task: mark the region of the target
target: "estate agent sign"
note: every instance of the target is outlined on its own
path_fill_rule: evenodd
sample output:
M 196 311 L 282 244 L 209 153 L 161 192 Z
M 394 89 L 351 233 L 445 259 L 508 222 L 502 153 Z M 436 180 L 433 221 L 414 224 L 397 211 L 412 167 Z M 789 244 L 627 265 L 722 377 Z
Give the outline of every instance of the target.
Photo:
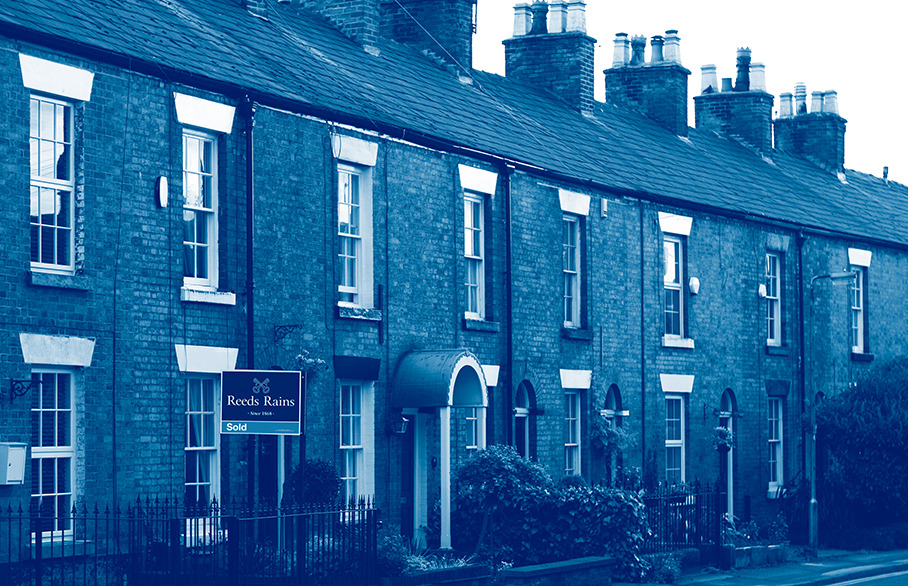
M 297 371 L 267 371 L 237 370 L 239 371 L 223 371 L 221 389 L 221 434 L 255 434 L 300 435 L 301 407 L 301 373 Z

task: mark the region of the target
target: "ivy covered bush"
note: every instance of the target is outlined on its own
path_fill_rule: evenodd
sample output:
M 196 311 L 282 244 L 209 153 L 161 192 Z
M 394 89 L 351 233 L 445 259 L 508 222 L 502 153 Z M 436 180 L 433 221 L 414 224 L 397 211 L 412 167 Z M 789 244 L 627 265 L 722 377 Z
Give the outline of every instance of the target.
M 575 481 L 555 483 L 542 467 L 521 457 L 510 446 L 492 446 L 475 454 L 455 471 L 452 518 L 453 547 L 461 551 L 472 551 L 494 562 L 509 562 L 521 566 L 589 556 L 613 555 L 616 559 L 616 577 L 631 579 L 639 576 L 643 564 L 639 555 L 646 529 L 643 504 L 634 492 L 587 486 Z
M 821 524 L 842 529 L 853 527 L 875 527 L 908 520 L 908 426 L 908 358 L 900 358 L 877 368 L 855 386 L 820 403 L 817 410 L 817 428 L 820 456 Z M 827 458 L 821 457 L 824 450 Z

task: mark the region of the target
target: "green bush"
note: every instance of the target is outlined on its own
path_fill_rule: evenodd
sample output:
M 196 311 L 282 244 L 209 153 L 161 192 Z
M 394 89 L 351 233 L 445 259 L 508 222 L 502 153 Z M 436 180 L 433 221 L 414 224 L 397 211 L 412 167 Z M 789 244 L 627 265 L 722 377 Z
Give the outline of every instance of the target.
M 405 538 L 394 528 L 382 524 L 378 532 L 376 545 L 377 553 L 376 565 L 379 576 L 398 576 L 403 574 L 409 565 L 407 560 L 409 553 Z
M 474 455 L 457 470 L 453 494 L 452 535 L 455 548 L 474 551 L 493 562 L 511 562 L 519 566 L 597 555 L 613 555 L 617 561 L 616 576 L 625 579 L 638 577 L 643 567 L 639 555 L 645 529 L 643 505 L 635 493 L 590 486 L 572 481 L 555 484 L 539 465 L 521 458 L 511 447 L 493 446 Z
M 341 488 L 341 478 L 336 468 L 331 464 L 323 460 L 313 459 L 308 459 L 294 470 L 284 485 L 284 494 L 291 502 L 299 504 L 331 504 L 336 502 Z
M 817 409 L 817 430 L 819 445 L 828 455 L 822 474 L 818 476 L 821 508 L 821 525 L 830 528 L 873 527 L 908 519 L 908 450 L 908 358 L 900 358 L 876 369 L 853 387 L 820 403 Z

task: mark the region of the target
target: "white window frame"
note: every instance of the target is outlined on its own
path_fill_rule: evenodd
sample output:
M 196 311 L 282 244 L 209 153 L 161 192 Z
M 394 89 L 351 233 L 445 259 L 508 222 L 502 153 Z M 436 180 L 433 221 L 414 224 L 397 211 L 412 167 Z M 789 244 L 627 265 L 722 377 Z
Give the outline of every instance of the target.
M 339 161 L 337 165 L 337 192 L 335 200 L 338 214 L 337 225 L 338 243 L 338 306 L 371 308 L 373 304 L 372 293 L 373 265 L 372 212 L 372 168 L 353 165 Z M 358 203 L 353 202 L 353 192 L 346 193 L 344 177 L 356 178 L 355 183 L 357 190 L 355 197 Z M 358 225 L 354 229 L 351 223 L 341 221 L 345 216 L 342 211 L 346 208 L 351 215 L 355 211 Z M 348 261 L 353 263 L 353 283 L 349 284 L 345 282 Z M 347 255 L 344 245 L 349 242 L 353 244 L 353 250 Z
M 565 476 L 582 475 L 581 433 L 582 429 L 581 412 L 581 392 L 577 390 L 566 390 L 564 397 L 564 430 Z
M 674 484 L 673 472 L 677 470 L 677 480 L 681 483 L 686 482 L 685 425 L 685 413 L 684 396 L 676 394 L 665 394 L 665 479 L 667 484 Z M 679 468 L 669 467 L 669 452 L 679 452 Z M 678 417 L 673 417 L 668 405 L 677 405 Z M 678 434 L 672 434 L 673 422 L 677 422 Z
M 34 368 L 32 372 L 32 380 L 39 380 L 43 383 L 31 391 L 32 406 L 31 411 L 32 426 L 31 465 L 31 475 L 37 475 L 38 493 L 31 493 L 32 505 L 38 507 L 45 507 L 44 498 L 53 498 L 52 510 L 55 516 L 50 529 L 46 531 L 42 530 L 40 537 L 44 540 L 72 536 L 73 532 L 72 520 L 70 516 L 72 508 L 79 498 L 78 485 L 75 478 L 77 453 L 75 449 L 76 429 L 76 394 L 74 377 L 71 371 L 56 369 L 44 369 Z M 54 461 L 53 471 L 54 479 L 52 491 L 44 492 L 41 471 L 44 462 Z M 54 418 L 55 431 L 53 445 L 43 446 L 43 424 L 48 413 Z M 66 377 L 69 385 L 68 400 L 69 408 L 60 409 L 58 404 L 59 396 L 59 377 Z M 68 412 L 68 423 L 66 427 L 69 443 L 60 445 L 56 433 L 60 431 L 57 417 Z M 43 402 L 47 390 L 43 384 L 49 376 L 54 377 L 54 407 L 46 408 Z M 57 477 L 60 471 L 59 462 L 68 458 L 68 486 L 59 486 Z M 33 538 L 39 537 L 33 533 Z
M 866 267 L 851 265 L 850 269 L 855 275 L 850 287 L 851 299 L 851 339 L 852 351 L 856 353 L 865 353 L 867 348 L 865 336 L 865 326 L 866 314 L 865 309 Z
M 216 500 L 220 502 L 220 436 L 218 425 L 220 418 L 220 378 L 216 375 L 192 374 L 185 377 L 185 421 L 186 429 L 184 443 L 184 456 L 186 463 L 184 474 L 184 496 L 187 505 L 191 502 L 201 505 L 208 505 Z M 192 482 L 188 476 L 190 454 L 195 454 L 194 458 L 198 458 L 201 453 L 206 453 L 208 460 L 208 481 L 204 482 L 199 473 L 201 469 L 196 459 L 195 478 Z M 202 422 L 200 445 L 194 445 L 191 429 L 193 418 Z M 193 383 L 198 383 L 199 395 L 198 409 L 194 409 L 190 395 Z M 211 383 L 211 405 L 205 405 L 204 388 L 206 383 Z M 208 501 L 199 500 L 198 489 L 203 486 L 208 486 Z M 205 426 L 210 426 L 210 442 L 205 439 Z M 194 487 L 196 493 L 192 499 L 188 498 L 190 487 Z
M 514 409 L 513 407 L 515 448 L 520 456 L 529 459 L 530 455 L 530 416 L 529 397 L 525 388 L 521 384 L 516 392 L 515 403 Z M 517 439 L 519 434 L 522 440 L 525 453 L 520 453 L 519 446 Z M 522 422 L 522 433 L 520 427 L 517 422 Z
M 768 469 L 769 473 L 768 492 L 769 498 L 776 498 L 784 483 L 784 406 L 782 397 L 769 397 L 767 408 L 768 434 Z
M 466 409 L 466 444 L 465 446 L 467 450 L 477 450 L 479 447 L 479 417 L 478 408 L 474 407 L 470 407 Z
M 581 305 L 582 301 L 581 290 L 581 222 L 579 216 L 572 214 L 563 214 L 562 218 L 563 286 L 562 290 L 563 298 L 563 326 L 570 328 L 579 328 L 581 324 Z
M 183 282 L 186 287 L 217 291 L 219 270 L 218 261 L 218 168 L 218 135 L 184 127 L 181 138 L 183 157 L 182 161 L 184 228 L 183 253 L 184 276 Z M 207 171 L 188 167 L 189 155 L 187 146 L 189 140 L 211 144 L 211 160 L 207 162 L 211 168 Z M 191 204 L 187 195 L 191 177 L 210 178 L 211 201 L 208 206 Z M 197 238 L 198 231 L 194 229 L 193 240 L 186 241 L 186 230 L 187 214 L 192 214 L 196 226 L 201 216 L 207 235 L 208 243 L 201 243 Z M 205 261 L 207 265 L 207 275 L 202 277 L 198 276 L 198 255 L 197 250 L 201 245 L 206 247 Z M 191 275 L 187 273 L 186 259 L 187 247 L 193 248 L 193 270 Z
M 338 405 L 339 423 L 338 442 L 341 458 L 340 470 L 344 497 L 347 501 L 373 497 L 374 493 L 375 428 L 374 423 L 374 384 L 370 381 L 338 380 Z M 359 411 L 356 413 L 354 398 L 358 398 Z M 350 401 L 345 401 L 345 393 L 349 393 Z
M 685 297 L 683 288 L 684 278 L 684 257 L 685 251 L 683 238 L 673 234 L 663 233 L 663 316 L 664 324 L 663 333 L 665 338 L 677 340 L 685 338 Z M 669 328 L 669 315 L 673 317 L 677 313 L 678 325 L 677 332 Z M 677 308 L 669 307 L 668 300 L 670 294 L 677 297 Z M 667 252 L 670 246 L 673 250 L 674 261 L 670 270 L 670 258 Z
M 484 198 L 479 194 L 472 192 L 464 191 L 464 248 L 465 270 L 465 318 L 481 320 L 485 318 L 485 205 Z
M 782 342 L 781 282 L 781 273 L 782 261 L 780 253 L 770 252 L 765 255 L 766 317 L 767 346 L 781 346 Z
M 30 190 L 31 268 L 37 271 L 72 275 L 75 269 L 76 230 L 75 225 L 76 173 L 74 152 L 77 146 L 74 121 L 75 103 L 36 94 L 30 94 Z M 57 178 L 55 170 L 48 176 L 41 172 L 42 145 L 51 145 L 54 152 L 51 156 L 54 170 L 62 157 L 66 158 L 66 166 L 69 172 L 68 178 Z M 68 210 L 66 214 L 52 213 L 53 223 L 42 223 L 44 202 L 49 199 L 43 194 L 48 193 L 53 194 L 48 204 L 57 210 L 62 197 L 66 198 Z M 41 117 L 44 103 L 54 108 L 54 120 L 49 137 L 42 134 Z M 42 262 L 42 251 L 43 233 L 52 232 L 53 262 Z M 58 257 L 58 241 L 60 237 L 65 238 L 67 245 L 66 259 Z M 64 109 L 62 137 L 57 134 L 57 108 Z

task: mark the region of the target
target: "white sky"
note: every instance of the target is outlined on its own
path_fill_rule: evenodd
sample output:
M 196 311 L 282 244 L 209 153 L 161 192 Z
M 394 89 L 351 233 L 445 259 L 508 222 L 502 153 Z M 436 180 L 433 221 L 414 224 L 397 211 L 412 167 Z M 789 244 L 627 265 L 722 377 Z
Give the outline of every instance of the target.
M 890 0 L 823 0 L 759 0 L 747 2 L 728 0 L 586 0 L 587 33 L 596 40 L 596 99 L 604 100 L 604 69 L 611 66 L 615 32 L 651 37 L 671 29 L 679 30 L 682 65 L 691 71 L 688 88 L 690 123 L 693 127 L 693 96 L 700 93 L 701 65 L 716 64 L 719 78 L 736 76 L 735 63 L 737 47 L 751 47 L 752 62 L 765 64 L 767 91 L 775 96 L 774 115 L 778 112 L 780 94 L 794 91 L 795 82 L 806 83 L 809 104 L 811 91 L 836 90 L 840 115 L 847 120 L 845 143 L 845 167 L 882 177 L 883 167 L 889 166 L 889 179 L 908 184 L 908 49 L 908 8 Z M 478 22 L 474 45 L 474 68 L 504 75 L 504 48 L 501 42 L 513 35 L 514 8 L 518 0 L 478 0 Z

